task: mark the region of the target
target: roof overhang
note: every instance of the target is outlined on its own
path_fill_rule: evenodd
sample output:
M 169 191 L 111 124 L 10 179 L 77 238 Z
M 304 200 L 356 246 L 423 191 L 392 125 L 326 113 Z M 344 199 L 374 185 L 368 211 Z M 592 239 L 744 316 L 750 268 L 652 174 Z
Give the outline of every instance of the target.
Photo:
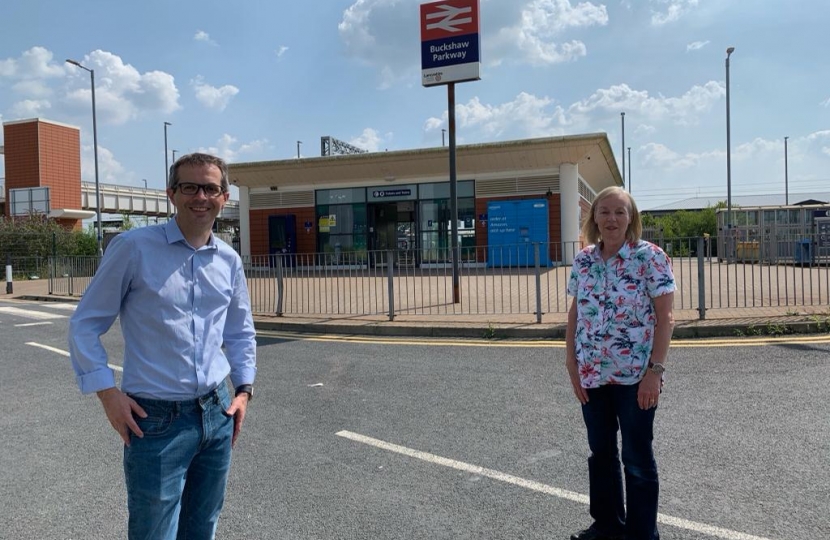
M 46 217 L 54 219 L 88 219 L 96 216 L 96 212 L 83 210 L 69 209 L 52 209 Z
M 251 188 L 289 188 L 304 189 L 337 186 L 379 184 L 385 182 L 414 182 L 430 180 L 446 180 L 449 176 L 448 147 L 423 149 L 257 162 L 237 163 L 228 165 L 231 184 Z M 623 182 L 606 133 L 591 134 L 458 146 L 456 156 L 458 179 L 472 179 L 497 175 L 511 176 L 538 171 L 557 171 L 562 163 L 577 164 L 580 175 L 597 191 L 608 186 L 622 186 Z

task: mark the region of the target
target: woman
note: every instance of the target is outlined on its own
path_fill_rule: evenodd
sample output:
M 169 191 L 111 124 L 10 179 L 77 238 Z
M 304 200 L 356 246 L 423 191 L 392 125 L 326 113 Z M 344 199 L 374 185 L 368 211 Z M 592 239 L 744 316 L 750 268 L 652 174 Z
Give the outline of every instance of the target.
M 583 236 L 590 245 L 575 257 L 567 291 L 574 299 L 569 311 L 566 339 L 566 365 L 575 396 L 581 404 L 591 453 L 589 458 L 590 512 L 594 522 L 589 528 L 571 536 L 571 540 L 659 540 L 656 523 L 659 487 L 657 470 L 652 448 L 654 418 L 662 387 L 662 379 L 674 322 L 672 312 L 673 293 L 676 287 L 669 258 L 659 247 L 640 239 L 642 227 L 638 210 L 632 196 L 619 187 L 609 187 L 598 194 L 582 227 Z M 617 439 L 618 428 L 621 434 L 627 508 L 625 503 Z

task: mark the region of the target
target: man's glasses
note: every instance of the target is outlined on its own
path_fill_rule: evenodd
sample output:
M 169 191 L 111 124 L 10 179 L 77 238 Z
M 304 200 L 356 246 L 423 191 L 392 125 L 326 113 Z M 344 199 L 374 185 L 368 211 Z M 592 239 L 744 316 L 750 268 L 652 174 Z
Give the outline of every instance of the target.
M 220 194 L 224 193 L 224 189 L 220 185 L 212 184 L 181 183 L 180 183 L 174 187 L 174 190 L 179 190 L 183 195 L 192 196 L 197 194 L 199 190 L 203 190 L 206 196 L 210 198 L 218 197 Z

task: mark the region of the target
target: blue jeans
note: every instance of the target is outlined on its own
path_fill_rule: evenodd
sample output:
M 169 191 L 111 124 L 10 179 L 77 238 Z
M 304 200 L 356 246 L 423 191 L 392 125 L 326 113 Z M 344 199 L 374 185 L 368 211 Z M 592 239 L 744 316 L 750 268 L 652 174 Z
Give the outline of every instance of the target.
M 131 434 L 131 445 L 124 448 L 124 465 L 129 511 L 128 536 L 129 540 L 213 540 L 222 505 L 231 461 L 231 442 L 233 431 L 233 418 L 226 415 L 225 411 L 231 404 L 226 384 L 221 384 L 216 390 L 196 400 L 184 401 L 164 401 L 132 397 L 148 415 L 145 419 L 134 417 L 144 434 L 143 439 Z
M 654 416 L 656 408 L 641 410 L 637 403 L 638 385 L 605 385 L 599 388 L 588 390 L 589 402 L 581 407 L 587 430 L 589 448 L 590 514 L 594 520 L 593 529 L 607 535 L 625 536 L 626 540 L 660 540 L 656 521 L 657 517 L 659 486 L 657 468 L 652 449 Z M 624 467 L 626 500 L 624 499 L 620 460 L 617 442 L 617 431 L 621 432 L 622 448 L 622 463 Z

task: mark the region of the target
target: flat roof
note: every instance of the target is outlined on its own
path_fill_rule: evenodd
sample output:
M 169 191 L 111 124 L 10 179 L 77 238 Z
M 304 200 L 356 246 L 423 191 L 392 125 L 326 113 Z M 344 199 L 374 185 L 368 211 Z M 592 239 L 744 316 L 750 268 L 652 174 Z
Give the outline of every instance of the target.
M 345 186 L 389 182 L 445 180 L 449 177 L 448 146 L 432 148 L 268 161 L 235 163 L 229 164 L 230 181 L 235 185 L 251 188 L 310 188 L 341 185 Z M 540 171 L 557 170 L 562 163 L 578 163 L 579 173 L 594 187 L 623 186 L 622 178 L 606 133 L 542 138 L 457 146 L 456 161 L 458 180 L 519 175 L 525 173 L 536 174 Z
M 3 122 L 3 126 L 9 125 L 29 123 L 37 122 L 50 124 L 77 130 L 80 130 L 80 127 L 64 123 L 41 118 L 30 118 L 28 119 L 22 119 L 14 120 Z

